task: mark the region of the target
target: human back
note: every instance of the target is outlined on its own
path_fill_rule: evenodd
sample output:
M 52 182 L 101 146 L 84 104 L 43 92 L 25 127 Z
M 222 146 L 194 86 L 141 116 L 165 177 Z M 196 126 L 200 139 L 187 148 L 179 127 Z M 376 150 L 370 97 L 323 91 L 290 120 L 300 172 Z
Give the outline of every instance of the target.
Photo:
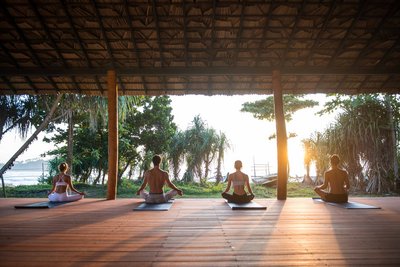
M 237 170 L 237 171 L 229 175 L 230 176 L 229 179 L 231 179 L 232 185 L 235 193 L 241 195 L 246 194 L 245 187 L 246 183 L 248 180 L 249 179 L 247 175 L 239 170 Z
M 345 194 L 347 193 L 345 189 L 346 188 L 348 188 L 348 176 L 347 172 L 343 170 L 336 167 L 329 170 L 325 173 L 325 179 L 327 179 L 329 184 L 330 189 L 330 193 L 335 194 Z
M 163 193 L 163 188 L 167 181 L 168 175 L 168 173 L 158 168 L 153 168 L 145 172 L 145 178 L 147 178 L 148 186 L 149 184 L 150 193 L 157 194 Z
M 53 202 L 61 202 L 76 201 L 82 199 L 85 194 L 84 192 L 81 192 L 74 188 L 71 177 L 66 174 L 69 166 L 65 161 L 58 166 L 60 173 L 53 178 L 52 188 L 48 194 L 48 199 Z M 76 194 L 68 194 L 67 190 L 68 188 Z
M 165 171 L 161 169 L 160 170 L 161 156 L 155 155 L 152 160 L 154 167 L 151 169 L 145 172 L 144 178 L 142 184 L 136 193 L 138 195 L 145 199 L 146 203 L 160 203 L 167 202 L 173 197 L 178 194 L 179 195 L 183 195 L 183 191 L 175 186 L 170 180 L 168 172 Z M 172 189 L 166 193 L 164 193 L 163 188 L 165 184 Z M 148 184 L 150 193 L 145 190 L 145 189 Z
M 315 187 L 314 190 L 324 201 L 340 203 L 344 203 L 348 201 L 348 192 L 350 188 L 349 177 L 348 179 L 348 174 L 344 169 L 339 168 L 339 164 L 340 160 L 339 155 L 333 154 L 330 158 L 331 169 L 325 172 L 324 177 L 324 183 L 321 185 Z
M 242 162 L 240 160 L 236 160 L 234 166 L 236 170 L 234 173 L 230 174 L 228 178 L 228 182 L 226 188 L 224 192 L 222 192 L 222 197 L 229 202 L 238 203 L 247 203 L 254 199 L 254 195 L 251 188 L 248 175 L 241 171 L 242 166 Z M 233 194 L 229 194 L 230 187 L 233 187 Z M 244 188 L 246 187 L 250 194 L 249 196 Z
M 54 192 L 61 194 L 66 192 L 68 187 L 69 181 L 71 181 L 71 179 L 69 175 L 62 173 L 60 173 L 54 177 L 53 178 L 53 183 L 55 186 Z

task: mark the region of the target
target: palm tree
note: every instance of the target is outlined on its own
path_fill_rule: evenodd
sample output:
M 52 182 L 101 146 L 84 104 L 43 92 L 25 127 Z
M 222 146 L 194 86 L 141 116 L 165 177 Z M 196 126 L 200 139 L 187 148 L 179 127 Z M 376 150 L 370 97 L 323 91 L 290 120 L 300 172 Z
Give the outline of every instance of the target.
M 319 183 L 323 182 L 324 172 L 328 169 L 329 165 L 328 149 L 327 144 L 326 136 L 319 132 L 315 132 L 307 139 L 302 140 L 305 151 L 304 162 L 306 169 L 307 173 L 305 179 L 304 179 L 306 183 L 313 183 L 309 175 L 310 164 L 314 161 L 316 170 L 316 178 L 315 183 Z
M 5 193 L 3 175 L 7 169 L 11 168 L 14 162 L 28 147 L 32 142 L 32 141 L 36 139 L 40 132 L 44 130 L 47 127 L 53 116 L 63 95 L 59 94 L 54 101 L 51 108 L 50 109 L 45 118 L 35 131 L 25 142 L 17 151 L 4 165 L 0 170 L 0 176 L 2 181 L 3 193 L 4 197 L 6 196 Z
M 202 177 L 202 171 L 201 167 L 203 160 L 203 133 L 206 128 L 205 122 L 201 118 L 198 114 L 193 120 L 190 128 L 185 131 L 186 155 L 187 169 L 184 175 L 184 180 L 188 182 L 193 182 L 195 174 L 199 179 Z
M 311 139 L 303 139 L 302 141 L 304 149 L 304 164 L 306 171 L 306 173 L 303 180 L 303 183 L 310 184 L 312 184 L 312 180 L 310 176 L 310 171 L 311 165 L 314 160 L 313 155 L 313 150 L 314 150 L 313 146 L 314 144 Z
M 203 177 L 200 177 L 200 182 L 203 184 L 207 181 L 211 163 L 213 162 L 218 151 L 218 136 L 213 128 L 208 128 L 202 133 L 203 137 L 203 144 L 202 149 L 203 159 L 204 169 L 204 173 Z
M 62 109 L 66 111 L 64 118 L 68 124 L 67 153 L 66 160 L 70 167 L 69 172 L 71 175 L 73 168 L 73 142 L 75 117 L 88 113 L 90 118 L 89 123 L 90 127 L 93 131 L 96 131 L 99 124 L 97 120 L 101 119 L 106 124 L 108 114 L 107 109 L 108 102 L 106 98 L 98 96 L 89 96 L 73 94 L 68 94 L 62 104 Z M 118 102 L 118 109 L 119 121 L 123 122 L 127 114 L 139 101 L 140 97 L 132 96 L 130 97 L 119 97 Z
M 37 126 L 38 122 L 40 123 L 44 118 L 43 113 L 40 108 L 44 106 L 44 102 L 48 102 L 48 97 L 38 96 L 21 95 L 15 96 L 16 95 L 6 96 L 0 96 L 0 141 L 5 133 L 6 133 L 13 129 L 17 129 L 21 137 L 25 137 L 32 126 Z
M 173 178 L 174 180 L 178 179 L 180 171 L 180 166 L 184 159 L 185 147 L 186 146 L 184 133 L 180 131 L 177 131 L 172 139 L 172 142 L 171 142 L 169 151 L 168 151 L 170 163 L 172 167 L 173 173 Z
M 225 150 L 230 148 L 231 146 L 226 136 L 223 132 L 220 132 L 219 136 L 218 137 L 218 156 L 217 160 L 216 179 L 216 184 L 220 183 L 222 178 L 221 168 L 222 166 L 222 161 L 224 160 Z
M 390 179 L 393 177 L 393 159 L 396 158 L 393 147 L 395 143 L 393 139 L 393 121 L 390 117 L 392 116 L 383 96 L 379 95 L 359 95 L 343 99 L 337 98 L 334 102 L 336 106 L 339 104 L 343 111 L 337 118 L 335 124 L 327 130 L 325 134 L 329 153 L 336 153 L 340 155 L 345 165 L 351 179 L 352 184 L 359 189 L 365 189 L 369 192 L 373 192 L 380 193 L 388 191 L 393 183 Z

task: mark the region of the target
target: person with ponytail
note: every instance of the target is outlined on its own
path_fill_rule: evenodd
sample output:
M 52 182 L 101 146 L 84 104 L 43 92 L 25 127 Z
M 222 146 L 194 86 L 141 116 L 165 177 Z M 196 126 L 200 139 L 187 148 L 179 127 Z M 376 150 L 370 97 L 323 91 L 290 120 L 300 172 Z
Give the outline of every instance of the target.
M 246 174 L 241 171 L 242 165 L 242 161 L 236 160 L 234 164 L 236 171 L 228 176 L 228 181 L 227 186 L 225 190 L 221 196 L 229 202 L 236 203 L 249 203 L 254 199 L 254 195 L 249 182 L 249 178 L 247 174 Z M 234 190 L 232 194 L 228 194 L 232 185 Z M 244 187 L 246 187 L 249 193 L 248 195 Z
M 69 167 L 67 163 L 63 162 L 58 167 L 60 173 L 53 177 L 52 188 L 48 195 L 48 199 L 52 202 L 68 202 L 80 200 L 84 197 L 84 193 L 79 191 L 75 189 L 72 183 L 70 176 L 66 174 Z M 72 191 L 76 193 L 69 195 L 67 192 L 68 187 Z

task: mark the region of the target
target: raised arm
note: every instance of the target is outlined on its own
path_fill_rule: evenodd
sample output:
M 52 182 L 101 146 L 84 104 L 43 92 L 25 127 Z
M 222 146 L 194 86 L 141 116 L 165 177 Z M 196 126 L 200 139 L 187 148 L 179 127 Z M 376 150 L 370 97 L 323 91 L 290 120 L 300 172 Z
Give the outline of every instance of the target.
M 168 173 L 165 173 L 166 177 L 165 175 L 165 180 L 168 186 L 172 189 L 177 191 L 180 196 L 184 195 L 183 194 L 183 191 L 175 186 L 170 180 L 169 177 Z
M 56 180 L 54 176 L 52 182 L 52 187 L 49 193 L 47 194 L 49 195 L 54 192 L 56 185 Z
M 247 174 L 245 177 L 246 181 L 246 185 L 249 193 L 252 195 L 254 195 L 249 182 L 249 178 Z
M 325 171 L 324 178 L 324 183 L 322 184 L 323 185 L 317 186 L 317 188 L 322 189 L 326 189 L 328 187 L 329 183 L 329 174 L 328 176 L 326 172 Z
M 228 176 L 228 181 L 227 186 L 224 192 L 222 193 L 228 193 L 230 189 L 231 185 L 231 175 Z
M 67 177 L 67 181 L 68 185 L 72 191 L 76 193 L 81 195 L 85 195 L 85 193 L 83 192 L 81 192 L 75 189 L 72 183 L 71 178 L 70 176 L 65 176 Z
M 148 172 L 146 172 L 144 176 L 144 179 L 140 187 L 136 193 L 136 195 L 140 195 L 140 192 L 147 186 L 148 180 Z

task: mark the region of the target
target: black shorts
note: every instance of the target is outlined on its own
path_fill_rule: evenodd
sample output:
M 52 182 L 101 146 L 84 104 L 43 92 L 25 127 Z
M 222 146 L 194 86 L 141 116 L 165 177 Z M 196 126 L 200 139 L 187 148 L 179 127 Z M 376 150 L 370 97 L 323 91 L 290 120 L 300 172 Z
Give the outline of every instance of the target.
M 346 194 L 334 194 L 328 193 L 323 197 L 322 198 L 323 200 L 329 202 L 340 203 L 344 203 L 348 202 L 348 195 Z
M 228 201 L 228 202 L 237 203 L 249 203 L 253 198 L 254 200 L 254 195 L 250 195 L 244 194 L 245 195 L 240 195 L 233 193 L 232 195 L 228 193 L 222 193 L 222 197 Z

